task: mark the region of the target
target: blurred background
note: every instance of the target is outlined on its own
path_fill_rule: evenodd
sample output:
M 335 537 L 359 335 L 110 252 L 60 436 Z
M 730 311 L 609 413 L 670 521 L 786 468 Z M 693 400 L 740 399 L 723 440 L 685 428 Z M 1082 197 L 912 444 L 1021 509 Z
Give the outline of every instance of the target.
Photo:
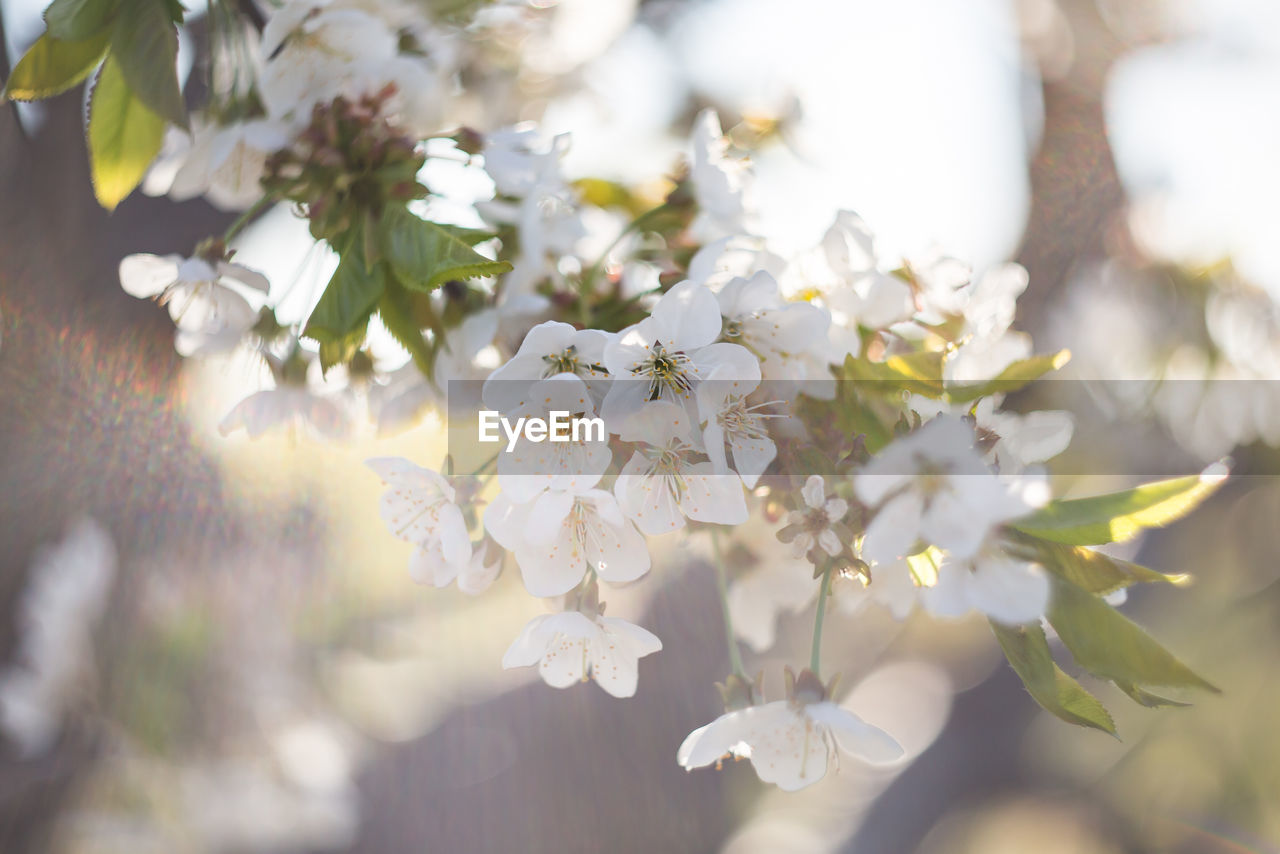
M 1197 578 L 1192 588 L 1135 590 L 1124 610 L 1224 691 L 1189 708 L 1148 711 L 1093 683 L 1116 716 L 1123 741 L 1064 725 L 1033 705 L 981 622 L 897 624 L 881 613 L 833 614 L 826 641 L 863 716 L 899 735 L 909 754 L 897 767 L 873 772 L 852 763 L 799 795 L 764 788 L 745 765 L 685 774 L 674 761 L 682 737 L 720 711 L 712 683 L 727 673 L 715 587 L 702 557 L 671 543 L 655 554 L 656 578 L 616 606 L 663 638 L 664 652 L 645 660 L 639 696 L 619 702 L 591 685 L 558 692 L 498 666 L 504 648 L 538 607 L 509 575 L 485 597 L 414 587 L 404 570 L 409 548 L 387 537 L 377 516 L 378 483 L 360 461 L 394 453 L 431 466 L 444 450 L 434 422 L 400 437 L 321 445 L 304 438 L 222 439 L 214 427 L 250 378 L 177 357 L 165 312 L 120 290 L 115 268 L 131 252 L 183 252 L 233 219 L 206 204 L 134 196 L 109 216 L 92 199 L 82 136 L 82 95 L 0 111 L 0 661 L 14 663 L 36 636 L 67 676 L 0 758 L 0 850 L 73 852 L 482 851 L 983 852 L 1280 852 L 1280 680 L 1280 572 L 1273 546 L 1280 509 L 1280 410 L 1270 383 L 1280 368 L 1280 5 L 1246 0 L 561 0 L 505 35 L 518 99 L 472 107 L 479 129 L 531 117 L 574 135 L 567 171 L 639 184 L 673 171 L 698 108 L 716 106 L 727 129 L 771 128 L 754 153 L 765 234 L 784 251 L 814 244 L 839 208 L 857 209 L 877 231 L 887 255 L 937 246 L 979 266 L 1014 258 L 1032 274 L 1017 320 L 1043 351 L 1070 346 L 1075 383 L 1040 384 L 1037 402 L 1080 412 L 1072 470 L 1105 472 L 1136 456 L 1182 470 L 1230 454 L 1237 477 L 1196 515 L 1137 544 L 1138 561 Z M 239 261 L 294 277 L 311 260 L 285 217 L 247 234 Z M 40 31 L 41 0 L 0 0 L 0 78 Z M 804 657 L 809 615 L 784 617 L 775 649 L 748 662 L 771 673 Z M 1078 492 L 1126 483 L 1119 475 L 1063 481 Z M 198 18 L 179 53 L 199 63 Z

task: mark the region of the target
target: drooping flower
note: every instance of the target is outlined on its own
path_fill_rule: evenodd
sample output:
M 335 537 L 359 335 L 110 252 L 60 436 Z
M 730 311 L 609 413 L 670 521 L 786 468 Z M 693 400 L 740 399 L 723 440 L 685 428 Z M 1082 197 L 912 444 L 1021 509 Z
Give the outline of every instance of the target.
M 912 554 L 917 541 L 936 546 L 962 561 L 975 555 L 994 526 L 1024 514 L 1048 498 L 1043 479 L 1027 477 L 1008 480 L 995 476 L 974 447 L 974 432 L 968 424 L 954 416 L 940 415 L 920 429 L 893 442 L 859 472 L 854 481 L 855 494 L 864 505 L 880 508 L 867 527 L 862 547 L 863 557 L 881 564 Z
M 178 330 L 179 335 L 234 342 L 256 322 L 258 315 L 237 287 L 267 295 L 270 283 L 262 274 L 229 260 L 224 253 L 216 250 L 189 258 L 173 255 L 136 254 L 125 257 L 118 266 L 122 288 L 132 296 L 144 299 L 155 299 L 166 307 Z
M 504 493 L 499 495 L 485 511 L 485 528 L 496 541 L 514 554 L 527 590 L 534 596 L 551 597 L 567 593 L 579 584 L 590 567 L 603 582 L 622 583 L 636 580 L 650 569 L 650 557 L 644 538 L 624 516 L 612 494 L 597 488 L 581 488 L 575 490 L 545 491 L 527 503 L 515 503 Z
M 848 512 L 848 504 L 843 498 L 826 496 L 824 479 L 819 475 L 810 475 L 800 493 L 805 506 L 788 514 L 786 527 L 778 535 L 785 542 L 790 542 L 792 557 L 797 559 L 809 555 L 817 549 L 833 557 L 841 553 L 845 544 L 851 537 L 849 531 L 840 524 Z
M 542 680 L 553 687 L 565 688 L 577 682 L 593 679 L 609 694 L 621 698 L 634 696 L 638 680 L 638 659 L 662 650 L 662 642 L 648 630 L 621 619 L 589 615 L 576 611 L 538 616 L 528 623 L 504 655 L 503 667 L 507 669 L 537 665 Z
M 248 395 L 233 407 L 218 425 L 219 432 L 226 437 L 241 428 L 252 440 L 278 429 L 302 430 L 313 433 L 326 440 L 343 440 L 350 434 L 351 424 L 348 412 L 335 396 L 314 393 L 308 385 L 308 373 L 315 360 L 296 349 L 287 359 L 280 359 L 269 353 L 264 353 L 263 357 L 271 370 L 275 385 Z
M 648 402 L 669 401 L 693 409 L 695 386 L 719 368 L 723 379 L 759 377 L 758 359 L 743 347 L 730 343 L 715 343 L 721 332 L 721 316 L 715 294 L 697 283 L 686 281 L 676 285 L 655 304 L 651 316 L 623 330 L 605 346 L 604 362 L 613 379 L 602 408 L 603 417 L 611 425 L 641 410 Z
M 787 791 L 796 791 L 821 780 L 841 750 L 871 764 L 890 764 L 902 756 L 903 749 L 891 736 L 829 699 L 829 691 L 811 671 L 805 670 L 795 677 L 787 670 L 789 698 L 727 712 L 710 723 L 691 732 L 678 749 L 677 760 L 687 771 L 719 763 L 725 758 L 748 758 L 760 779 Z
M 366 460 L 366 465 L 382 478 L 387 487 L 380 500 L 380 514 L 392 535 L 417 546 L 409 562 L 410 576 L 418 583 L 444 587 L 458 580 L 460 589 L 478 593 L 479 579 L 492 576 L 491 564 L 473 565 L 473 549 L 465 519 L 454 488 L 440 473 L 418 466 L 402 458 L 383 457 Z
M 615 495 L 624 514 L 635 522 L 641 532 L 652 536 L 683 528 L 687 519 L 731 525 L 747 521 L 748 513 L 741 482 L 736 475 L 717 475 L 711 462 L 696 459 L 702 455 L 694 448 L 687 412 L 675 405 L 664 401 L 652 404 L 627 420 L 622 429 L 622 439 L 644 443 L 624 466 L 615 483 Z

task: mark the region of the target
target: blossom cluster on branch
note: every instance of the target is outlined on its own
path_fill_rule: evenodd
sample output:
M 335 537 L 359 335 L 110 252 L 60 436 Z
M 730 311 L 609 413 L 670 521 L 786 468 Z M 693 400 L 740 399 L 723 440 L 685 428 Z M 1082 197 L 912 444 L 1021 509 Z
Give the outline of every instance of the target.
M 867 762 L 892 762 L 903 752 L 892 736 L 843 706 L 820 655 L 827 604 L 951 617 L 981 613 L 1035 700 L 1066 721 L 1115 733 L 1113 720 L 1098 700 L 1054 662 L 1043 625 L 1050 624 L 1078 665 L 1148 706 L 1172 702 L 1156 690 L 1211 687 L 1104 599 L 1133 584 L 1179 580 L 1095 550 L 1186 514 L 1222 481 L 1216 470 L 1092 498 L 1053 501 L 1043 464 L 1067 448 L 1073 425 L 1065 412 L 1004 410 L 1005 396 L 1062 366 L 1068 353 L 1035 354 L 1030 336 L 1012 328 L 1027 272 L 1013 263 L 976 271 L 951 256 L 885 257 L 862 218 L 842 211 L 813 247 L 785 257 L 757 232 L 750 161 L 707 109 L 694 122 L 688 155 L 655 203 L 608 181 L 570 181 L 561 168 L 570 137 L 546 138 L 536 126 L 457 128 L 448 120 L 477 27 L 420 20 L 391 5 L 293 0 L 272 13 L 257 36 L 220 5 L 210 103 L 185 132 L 175 130 L 146 179 L 146 189 L 247 211 L 227 232 L 199 244 L 190 257 L 131 255 L 119 267 L 126 292 L 165 304 L 177 328 L 176 348 L 193 357 L 247 347 L 269 365 L 275 385 L 246 397 L 221 424 L 254 435 L 291 423 L 331 439 L 349 435 L 362 408 L 387 432 L 479 405 L 513 419 L 567 413 L 601 419 L 608 435 L 556 444 L 520 443 L 469 471 L 384 456 L 368 463 L 386 485 L 380 511 L 391 535 L 414 545 L 408 573 L 419 583 L 482 595 L 506 568 L 551 609 L 514 634 L 502 666 L 532 669 L 556 689 L 592 679 L 616 698 L 637 693 L 642 659 L 660 653 L 663 642 L 648 629 L 605 613 L 611 589 L 642 582 L 653 568 L 649 538 L 687 536 L 711 539 L 728 643 L 723 715 L 671 747 L 686 769 L 744 757 L 766 781 L 792 791 L 820 780 L 841 749 Z M 300 324 L 279 321 L 278 288 L 234 260 L 233 239 L 257 212 L 286 202 L 339 260 Z M 758 653 L 772 645 L 777 614 L 814 606 L 812 658 L 786 670 L 782 695 L 769 697 L 743 663 L 739 640 Z M 494 196 L 473 209 L 485 228 L 462 227 L 432 214 L 440 194 L 423 178 L 432 158 L 447 158 L 487 174 Z M 89 112 L 98 196 L 112 205 L 144 176 L 110 171 L 93 140 L 100 95 Z M 136 65 L 127 40 L 107 23 L 100 94 L 117 55 Z M 375 328 L 397 341 L 403 367 L 371 345 Z M 724 561 L 721 538 L 749 540 L 748 557 Z M 125 73 L 126 90 L 146 105 L 160 97 Z M 250 62 L 233 63 L 235 45 L 253 54 Z

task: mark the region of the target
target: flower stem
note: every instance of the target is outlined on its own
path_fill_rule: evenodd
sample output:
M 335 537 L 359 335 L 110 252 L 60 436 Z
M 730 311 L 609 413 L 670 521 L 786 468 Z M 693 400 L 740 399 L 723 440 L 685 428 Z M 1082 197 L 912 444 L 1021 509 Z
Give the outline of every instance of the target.
M 254 204 L 242 213 L 228 228 L 223 236 L 223 242 L 227 243 L 247 225 L 272 200 L 269 196 L 264 196 L 256 200 Z
M 671 210 L 671 205 L 664 203 L 641 214 L 622 230 L 599 257 L 595 263 L 584 273 L 581 279 L 580 295 L 584 301 L 593 290 L 595 281 L 603 269 L 609 255 L 628 235 L 644 229 L 651 222 Z
M 712 527 L 710 533 L 713 550 L 718 594 L 721 606 L 729 656 L 732 672 L 748 682 L 750 681 L 745 670 L 733 629 L 728 600 L 726 572 L 720 544 L 720 533 L 718 527 Z
M 822 633 L 825 616 L 827 599 L 829 599 L 832 570 L 830 563 L 823 572 L 820 592 L 815 617 L 810 666 L 810 670 L 816 675 L 820 677 L 820 660 Z

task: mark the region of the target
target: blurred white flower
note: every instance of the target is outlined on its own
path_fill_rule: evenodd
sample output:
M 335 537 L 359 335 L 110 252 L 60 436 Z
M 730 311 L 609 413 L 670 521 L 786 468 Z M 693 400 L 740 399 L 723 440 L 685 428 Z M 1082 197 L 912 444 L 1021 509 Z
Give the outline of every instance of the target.
M 234 284 L 266 295 L 270 282 L 260 273 L 224 259 L 208 260 L 203 257 L 184 258 L 178 255 L 158 256 L 144 253 L 126 256 L 119 265 L 119 278 L 126 293 L 138 298 L 155 299 L 167 308 L 179 332 L 179 349 L 187 352 L 211 349 L 216 341 L 231 346 L 255 324 L 258 314 Z
M 880 269 L 874 236 L 864 220 L 852 211 L 840 211 L 835 221 L 823 236 L 822 247 L 826 262 L 835 277 L 835 282 L 823 292 L 824 300 L 831 310 L 836 324 L 852 331 L 859 325 L 871 329 L 883 329 L 910 318 L 915 308 L 911 288 L 904 280 Z
M 817 547 L 831 556 L 836 556 L 842 551 L 843 544 L 835 528 L 848 512 L 848 503 L 839 497 L 827 497 L 823 478 L 818 475 L 810 475 L 800 493 L 805 507 L 789 512 L 787 520 L 788 527 L 793 529 L 795 538 L 791 540 L 792 557 L 798 559 L 807 555 Z
M 222 210 L 244 210 L 264 196 L 260 181 L 264 173 L 266 159 L 272 153 L 288 145 L 294 135 L 287 124 L 273 119 L 257 119 L 225 125 L 211 124 L 197 117 L 193 119 L 191 142 L 166 191 L 175 200 L 182 201 L 203 195 L 212 204 Z M 153 183 L 150 190 L 159 190 L 158 184 Z
M 242 428 L 251 440 L 272 431 L 285 429 L 312 433 L 325 440 L 338 441 L 349 437 L 352 427 L 349 413 L 336 397 L 317 394 L 307 384 L 308 358 L 299 351 L 283 361 L 268 353 L 262 355 L 271 368 L 276 386 L 252 393 L 235 405 L 217 426 L 224 437 Z
M 638 678 L 638 659 L 662 650 L 661 641 L 649 631 L 624 620 L 600 616 L 592 618 L 576 610 L 562 613 L 538 616 L 528 623 L 504 655 L 503 667 L 507 669 L 537 665 L 542 679 L 553 687 L 562 688 L 592 678 L 608 693 L 621 699 L 635 695 Z
M 699 211 L 691 230 L 706 242 L 726 236 L 747 233 L 749 216 L 750 170 L 746 160 L 730 157 L 728 151 L 729 145 L 723 134 L 718 114 L 710 108 L 699 113 L 693 125 L 691 144 L 692 152 L 690 175 Z
M 1000 523 L 1024 515 L 1048 497 L 1042 478 L 1021 477 L 1012 482 L 996 477 L 975 449 L 973 429 L 955 416 L 942 415 L 913 433 L 894 441 L 864 467 L 854 480 L 855 493 L 865 506 L 880 508 L 867 527 L 862 547 L 864 558 L 884 564 L 912 553 L 918 539 L 942 549 L 959 560 L 975 556 L 990 530 Z
M 776 638 L 776 626 L 779 615 L 783 612 L 795 614 L 804 610 L 814 601 L 819 591 L 819 585 L 813 576 L 814 566 L 807 560 L 793 560 L 784 555 L 769 554 L 762 558 L 757 566 L 734 579 L 729 586 L 727 601 L 735 635 L 746 643 L 757 653 L 765 652 L 774 645 Z
M 95 520 L 84 517 L 71 526 L 61 541 L 36 553 L 28 583 L 21 597 L 16 618 L 18 634 L 16 659 L 0 676 L 0 727 L 26 758 L 47 752 L 61 732 L 64 716 L 94 672 L 94 647 L 92 634 L 107 605 L 117 567 L 117 553 L 110 534 Z

